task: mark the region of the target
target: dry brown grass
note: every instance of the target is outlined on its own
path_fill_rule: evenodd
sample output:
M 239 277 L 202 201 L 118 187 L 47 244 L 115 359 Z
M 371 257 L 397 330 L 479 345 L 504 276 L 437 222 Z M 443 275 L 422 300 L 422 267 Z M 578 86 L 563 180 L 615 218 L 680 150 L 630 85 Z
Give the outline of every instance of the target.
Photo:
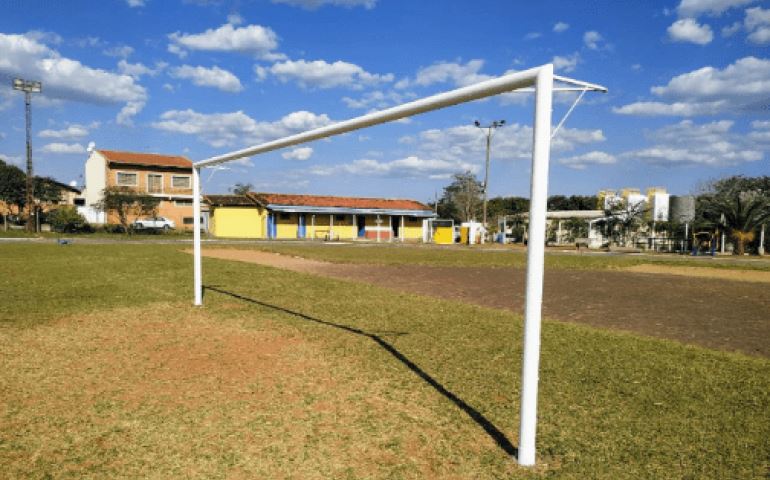
M 135 478 L 195 477 L 200 478 L 463 478 L 485 476 L 478 463 L 486 454 L 499 455 L 496 446 L 472 424 L 463 426 L 439 413 L 442 400 L 415 378 L 408 399 L 394 393 L 396 387 L 376 373 L 366 359 L 355 354 L 331 355 L 322 341 L 307 336 L 260 313 L 258 323 L 241 302 L 219 305 L 228 312 L 228 318 L 217 317 L 208 311 L 175 304 L 147 304 L 140 315 L 128 308 L 69 318 L 33 328 L 0 330 L 1 371 L 0 458 L 5 478 L 79 478 L 85 476 Z

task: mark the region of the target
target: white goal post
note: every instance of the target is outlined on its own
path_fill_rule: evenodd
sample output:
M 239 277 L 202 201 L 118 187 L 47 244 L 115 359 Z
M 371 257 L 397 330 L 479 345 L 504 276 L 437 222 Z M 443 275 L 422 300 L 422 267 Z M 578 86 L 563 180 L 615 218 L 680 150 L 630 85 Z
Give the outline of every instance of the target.
M 533 466 L 535 462 L 535 445 L 544 263 L 548 177 L 552 131 L 552 107 L 553 93 L 560 91 L 608 91 L 602 86 L 555 75 L 552 63 L 495 78 L 333 124 L 199 161 L 193 164 L 194 278 L 194 305 L 202 306 L 201 225 L 201 197 L 200 172 L 202 168 L 211 167 L 231 161 L 313 141 L 447 107 L 517 90 L 530 92 L 534 87 L 535 99 L 527 261 L 524 336 L 518 463 L 523 466 Z M 554 87 L 555 80 L 569 86 Z

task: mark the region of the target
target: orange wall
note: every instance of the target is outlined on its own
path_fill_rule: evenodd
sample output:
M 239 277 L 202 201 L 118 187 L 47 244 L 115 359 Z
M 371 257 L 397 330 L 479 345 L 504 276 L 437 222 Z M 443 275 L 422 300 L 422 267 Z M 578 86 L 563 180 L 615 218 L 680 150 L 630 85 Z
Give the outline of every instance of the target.
M 128 187 L 138 192 L 148 193 L 148 174 L 162 175 L 162 193 L 172 195 L 192 195 L 192 188 L 172 188 L 172 176 L 185 176 L 190 178 L 190 187 L 192 181 L 191 177 L 192 175 L 191 171 L 169 169 L 151 168 L 144 168 L 125 166 L 113 166 L 108 167 L 107 178 L 107 187 L 117 186 L 117 172 L 137 174 L 137 185 Z

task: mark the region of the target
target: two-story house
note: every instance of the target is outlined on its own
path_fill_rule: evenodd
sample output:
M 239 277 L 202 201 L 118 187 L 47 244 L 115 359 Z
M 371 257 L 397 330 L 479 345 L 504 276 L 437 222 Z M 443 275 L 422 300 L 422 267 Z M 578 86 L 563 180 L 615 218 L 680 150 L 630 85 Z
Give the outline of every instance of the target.
M 192 162 L 184 157 L 178 156 L 96 149 L 90 149 L 90 153 L 85 165 L 85 207 L 80 210 L 92 224 L 118 223 L 115 213 L 99 211 L 98 204 L 103 198 L 104 189 L 111 187 L 127 187 L 138 192 L 160 198 L 157 215 L 174 221 L 177 229 L 191 229 L 193 224 L 192 209 Z

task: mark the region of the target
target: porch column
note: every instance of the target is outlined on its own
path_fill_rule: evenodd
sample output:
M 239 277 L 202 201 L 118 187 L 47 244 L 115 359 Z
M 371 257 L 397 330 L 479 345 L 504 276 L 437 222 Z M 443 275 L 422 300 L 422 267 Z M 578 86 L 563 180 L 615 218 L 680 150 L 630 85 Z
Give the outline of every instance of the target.
M 401 220 L 400 225 L 399 236 L 402 243 L 405 239 L 404 228 L 405 230 L 405 218 L 402 214 L 401 216 Z
M 333 233 L 333 229 L 334 215 L 332 214 L 329 215 L 330 219 L 329 240 L 332 241 L 333 241 L 334 234 Z

